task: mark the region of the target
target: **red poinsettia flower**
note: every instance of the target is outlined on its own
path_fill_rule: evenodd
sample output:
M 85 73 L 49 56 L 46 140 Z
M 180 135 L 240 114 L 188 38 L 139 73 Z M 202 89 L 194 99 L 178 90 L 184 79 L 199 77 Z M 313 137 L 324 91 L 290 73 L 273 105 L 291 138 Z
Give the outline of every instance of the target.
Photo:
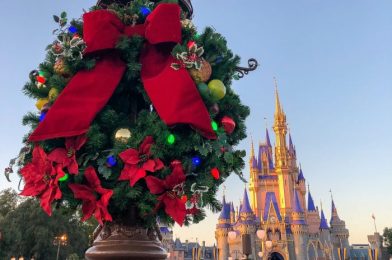
M 68 184 L 69 188 L 73 191 L 75 198 L 83 201 L 82 209 L 83 215 L 82 222 L 88 219 L 93 215 L 102 226 L 104 221 L 112 221 L 112 218 L 107 209 L 110 199 L 113 194 L 113 190 L 103 188 L 98 177 L 94 168 L 90 166 L 86 170 L 84 176 L 87 181 L 87 185 L 75 184 Z
M 41 206 L 45 212 L 49 215 L 53 214 L 52 213 L 51 205 L 53 201 L 61 198 L 62 194 L 60 189 L 58 185 L 58 180 L 66 174 L 62 171 L 62 167 L 58 164 L 55 168 L 50 160 L 49 160 L 47 155 L 43 149 L 39 146 L 35 146 L 33 152 L 32 162 L 28 164 L 21 169 L 21 173 L 23 177 L 25 184 L 23 191 L 22 190 L 21 195 L 26 196 L 36 196 L 40 198 Z
M 84 145 L 88 138 L 84 135 L 79 135 L 79 136 L 68 138 L 65 141 L 65 148 L 57 148 L 51 152 L 50 152 L 49 156 L 49 160 L 50 160 L 57 163 L 62 165 L 64 169 L 66 167 L 67 168 L 69 173 L 72 174 L 78 174 L 79 170 L 78 168 L 78 164 L 76 160 L 76 151 L 80 150 L 80 148 Z
M 143 141 L 138 150 L 134 149 L 128 149 L 123 152 L 119 154 L 119 156 L 125 164 L 124 168 L 121 173 L 119 180 L 130 180 L 130 186 L 133 187 L 137 181 L 146 176 L 146 171 L 154 172 L 163 168 L 164 166 L 160 159 L 151 159 L 151 147 L 154 143 L 153 136 L 147 136 Z
M 145 178 L 148 187 L 151 193 L 154 194 L 159 195 L 157 209 L 164 205 L 166 213 L 170 216 L 181 226 L 182 226 L 185 219 L 187 213 L 185 204 L 187 200 L 183 198 L 183 186 L 186 179 L 181 163 L 177 161 L 172 163 L 172 173 L 163 180 L 160 179 L 153 176 L 148 176 Z

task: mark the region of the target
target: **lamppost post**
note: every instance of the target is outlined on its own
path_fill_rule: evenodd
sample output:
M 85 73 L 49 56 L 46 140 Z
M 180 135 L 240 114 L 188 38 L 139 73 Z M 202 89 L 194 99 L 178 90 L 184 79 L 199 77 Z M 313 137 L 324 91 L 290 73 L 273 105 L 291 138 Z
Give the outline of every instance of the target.
M 272 242 L 273 241 L 267 240 L 267 238 L 265 230 L 261 229 L 259 231 L 258 229 L 256 233 L 257 237 L 261 240 L 261 252 L 259 252 L 259 255 L 262 260 L 264 259 L 264 256 L 266 252 L 270 252 L 270 249 L 271 251 L 273 245 Z M 267 257 L 266 259 L 268 259 L 268 254 Z
M 68 245 L 67 244 L 67 239 L 68 239 L 66 234 L 63 234 L 65 235 L 55 237 L 54 242 L 53 240 L 53 244 L 58 246 L 57 251 L 57 253 L 56 260 L 59 260 L 60 248 L 62 246 Z

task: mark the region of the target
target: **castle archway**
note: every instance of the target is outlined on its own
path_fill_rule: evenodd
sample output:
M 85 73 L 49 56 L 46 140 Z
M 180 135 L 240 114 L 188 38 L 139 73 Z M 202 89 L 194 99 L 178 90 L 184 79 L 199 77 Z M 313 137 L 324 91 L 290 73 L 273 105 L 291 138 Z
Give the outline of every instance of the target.
M 276 252 L 272 252 L 269 257 L 268 259 L 271 260 L 284 260 L 284 258 L 280 253 Z

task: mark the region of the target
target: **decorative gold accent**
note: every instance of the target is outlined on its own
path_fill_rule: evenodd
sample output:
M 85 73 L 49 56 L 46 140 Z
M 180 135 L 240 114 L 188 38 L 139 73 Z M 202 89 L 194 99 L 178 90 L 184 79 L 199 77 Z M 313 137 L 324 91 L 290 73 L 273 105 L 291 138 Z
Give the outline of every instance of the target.
M 127 143 L 129 139 L 130 139 L 132 135 L 130 130 L 126 128 L 121 128 L 117 130 L 115 134 L 115 140 L 120 142 Z

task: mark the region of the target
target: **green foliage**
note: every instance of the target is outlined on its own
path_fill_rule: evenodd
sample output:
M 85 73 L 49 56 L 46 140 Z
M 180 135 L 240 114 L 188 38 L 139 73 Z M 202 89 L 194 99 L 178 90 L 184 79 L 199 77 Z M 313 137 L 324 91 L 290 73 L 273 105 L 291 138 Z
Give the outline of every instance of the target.
M 22 200 L 14 190 L 6 190 L 0 193 L 0 225 L 2 233 L 2 238 L 0 241 L 0 259 L 9 259 L 13 256 L 23 256 L 29 259 L 33 256 L 37 259 L 56 259 L 57 247 L 53 245 L 53 241 L 56 236 L 67 234 L 68 240 L 67 246 L 62 246 L 60 252 L 60 259 L 64 259 L 72 253 L 74 257 L 79 256 L 82 260 L 85 251 L 89 245 L 90 241 L 89 235 L 97 225 L 96 222 L 89 222 L 81 223 L 78 216 L 74 214 L 66 207 L 55 211 L 52 217 L 47 216 L 39 206 L 39 202 L 34 199 L 26 199 Z
M 383 234 L 384 242 L 385 245 L 388 252 L 388 253 L 392 255 L 392 228 L 387 228 L 387 226 L 384 230 Z
M 203 48 L 196 52 L 213 66 L 211 79 L 220 79 L 226 86 L 226 95 L 222 100 L 214 101 L 208 93 L 200 93 L 208 110 L 215 102 L 219 107 L 219 113 L 210 113 L 210 117 L 218 123 L 217 140 L 209 140 L 187 125 L 178 125 L 174 127 L 168 127 L 151 108 L 151 102 L 145 91 L 140 77 L 141 65 L 139 60 L 145 41 L 141 36 L 121 37 L 116 46 L 116 51 L 127 66 L 124 76 L 107 104 L 93 121 L 88 132 L 88 141 L 76 154 L 79 166 L 80 174 L 70 177 L 68 183 L 86 183 L 83 176 L 85 167 L 92 166 L 98 171 L 102 187 L 114 190 L 109 206 L 109 211 L 115 220 L 124 218 L 131 208 L 138 208 L 140 224 L 151 227 L 159 216 L 160 221 L 170 224 L 174 221 L 166 214 L 163 207 L 157 208 L 158 196 L 150 194 L 144 179 L 138 181 L 134 187 L 130 187 L 129 182 L 118 180 L 124 165 L 119 157 L 120 153 L 129 148 L 138 149 L 146 136 L 153 136 L 154 144 L 151 148 L 152 158 L 159 158 L 165 165 L 164 169 L 152 175 L 163 179 L 171 173 L 170 164 L 175 160 L 181 161 L 187 177 L 184 187 L 184 192 L 188 199 L 194 195 L 190 187 L 196 183 L 198 187 L 206 186 L 209 190 L 203 194 L 203 205 L 214 212 L 220 211 L 221 206 L 215 195 L 219 187 L 233 171 L 243 180 L 241 170 L 244 166 L 245 152 L 234 148 L 246 135 L 245 120 L 249 113 L 249 108 L 241 104 L 239 97 L 233 91 L 231 87 L 232 80 L 235 76 L 235 68 L 239 63 L 239 57 L 234 55 L 228 48 L 225 38 L 211 28 L 207 28 L 199 36 L 193 26 L 183 27 L 182 43 L 174 47 L 172 54 L 184 52 L 189 41 L 196 41 L 198 46 Z M 26 84 L 23 90 L 26 95 L 35 99 L 46 98 L 50 89 L 54 87 L 61 92 L 75 73 L 81 70 L 93 68 L 100 56 L 77 59 L 71 55 L 62 57 L 71 75 L 60 75 L 53 69 L 57 58 L 53 50 L 55 43 L 49 45 L 46 60 L 39 66 L 39 70 L 46 78 L 46 87 L 38 88 L 34 77 Z M 125 6 L 110 4 L 108 9 L 116 13 L 125 24 L 142 23 L 146 20 L 140 12 L 140 7 L 148 7 L 152 10 L 156 5 L 148 0 L 136 0 Z M 81 201 L 75 200 L 66 183 L 61 183 L 60 187 L 63 194 L 62 200 L 58 201 L 57 205 L 70 211 L 77 209 L 81 205 Z M 58 42 L 73 36 L 67 31 L 68 21 L 67 17 L 64 13 L 54 18 L 59 27 L 55 32 Z M 64 147 L 64 139 L 55 139 L 39 143 L 47 153 L 58 147 Z M 128 128 L 133 135 L 126 143 L 115 141 L 114 134 L 120 128 Z M 233 134 L 227 134 L 220 122 L 224 116 L 229 116 L 237 123 Z M 30 125 L 34 130 L 38 123 L 38 113 L 28 113 L 23 120 L 23 124 Z M 201 208 L 197 214 L 187 216 L 185 224 L 197 223 L 205 218 L 205 211 Z M 78 29 L 78 33 L 83 37 L 83 23 L 77 19 L 69 23 Z M 106 160 L 109 155 L 115 156 L 118 164 L 112 167 L 106 164 Z M 220 178 L 216 181 L 211 174 L 211 168 L 219 168 Z M 194 156 L 200 157 L 202 163 L 196 167 L 191 163 Z M 47 238 L 55 235 L 47 230 L 41 230 L 40 234 Z M 172 133 L 176 139 L 175 144 L 169 144 L 166 139 Z M 29 163 L 32 155 L 27 155 L 25 164 Z M 56 211 L 55 216 L 61 218 L 61 211 Z M 24 210 L 31 210 L 28 205 L 23 205 Z M 32 234 L 27 240 L 35 240 Z M 39 219 L 45 218 L 37 213 Z M 93 7 L 93 11 L 102 7 Z M 62 230 L 54 228 L 56 233 Z M 42 245 L 51 246 L 42 241 Z M 22 245 L 27 248 L 32 245 Z M 164 2 L 176 2 L 171 0 Z

